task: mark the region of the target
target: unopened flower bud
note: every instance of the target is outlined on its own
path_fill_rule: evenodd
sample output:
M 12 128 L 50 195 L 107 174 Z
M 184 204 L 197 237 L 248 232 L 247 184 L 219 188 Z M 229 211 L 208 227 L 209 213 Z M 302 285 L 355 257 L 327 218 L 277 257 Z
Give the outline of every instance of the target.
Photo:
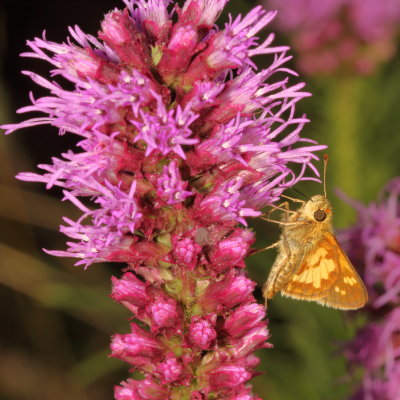
M 252 329 L 244 336 L 239 339 L 235 339 L 233 338 L 229 340 L 231 346 L 229 351 L 237 357 L 244 357 L 248 355 L 257 349 L 271 347 L 271 345 L 266 342 L 270 336 L 268 329 L 265 324 L 259 322 L 259 325 Z
M 236 364 L 223 364 L 211 372 L 209 378 L 209 382 L 210 386 L 216 389 L 223 387 L 231 387 L 229 388 L 237 387 L 252 378 L 252 374 L 246 370 L 243 366 Z
M 203 296 L 202 301 L 203 306 L 205 309 L 210 311 L 221 308 L 232 308 L 248 298 L 254 289 L 255 283 L 244 276 L 236 273 L 231 272 L 221 280 L 213 283 L 207 288 Z
M 189 327 L 189 336 L 191 343 L 202 349 L 208 349 L 213 341 L 216 339 L 217 335 L 215 328 L 215 321 L 213 324 L 212 318 L 204 318 L 194 317 Z
M 167 358 L 167 359 L 158 365 L 158 370 L 162 378 L 163 383 L 172 383 L 182 379 L 184 373 L 184 369 L 182 365 L 177 358 L 172 356 Z
M 157 383 L 151 376 L 147 376 L 144 380 L 136 381 L 138 380 L 129 379 L 125 382 L 122 382 L 121 386 L 116 386 L 114 393 L 116 400 L 166 400 L 169 396 L 168 390 L 164 386 Z
M 259 304 L 255 303 L 249 303 L 251 304 L 246 304 L 239 307 L 226 319 L 224 324 L 224 328 L 231 337 L 236 338 L 243 336 L 245 334 L 260 323 L 260 322 L 265 316 L 265 307 Z
M 245 267 L 244 258 L 249 250 L 251 245 L 254 241 L 254 237 L 251 231 L 239 229 L 227 238 L 219 242 L 215 249 L 210 253 L 209 257 L 212 264 L 212 268 L 218 271 L 222 271 L 227 268 L 237 266 L 243 268 Z
M 112 296 L 116 301 L 121 302 L 128 302 L 133 304 L 137 306 L 143 306 L 147 305 L 150 300 L 150 298 L 146 291 L 147 285 L 136 277 L 134 273 L 130 272 L 126 272 L 121 279 L 114 278 L 113 276 L 112 281 L 113 285 Z
M 197 256 L 201 249 L 201 248 L 191 237 L 186 237 L 181 239 L 176 240 L 174 246 L 173 251 L 175 259 L 178 263 L 188 265 L 189 269 L 193 269 L 196 266 Z
M 123 335 L 117 334 L 112 337 L 111 349 L 112 351 L 111 356 L 135 364 L 137 359 L 144 359 L 150 361 L 151 359 L 155 359 L 161 356 L 162 352 L 162 348 L 159 342 L 155 339 L 151 333 L 145 331 L 135 324 L 131 324 L 131 333 Z
M 180 315 L 177 303 L 174 299 L 165 297 L 155 297 L 153 301 L 146 309 L 146 311 L 150 317 L 154 325 L 153 330 L 164 328 L 173 327 L 178 328 L 180 324 Z

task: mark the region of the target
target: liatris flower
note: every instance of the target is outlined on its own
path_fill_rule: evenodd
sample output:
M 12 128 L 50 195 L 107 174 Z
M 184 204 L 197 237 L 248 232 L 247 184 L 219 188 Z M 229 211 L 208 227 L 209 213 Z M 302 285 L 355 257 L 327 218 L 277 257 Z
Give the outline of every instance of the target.
M 358 222 L 350 229 L 341 233 L 340 237 L 351 258 L 359 268 L 368 290 L 372 309 L 379 309 L 383 307 L 392 307 L 400 303 L 400 178 L 396 178 L 389 182 L 380 195 L 378 201 L 366 207 L 355 201 L 350 201 L 358 213 Z
M 282 16 L 277 23 L 277 27 L 291 36 L 294 48 L 299 52 L 299 64 L 302 70 L 309 74 L 322 73 L 349 72 L 367 74 L 373 72 L 378 64 L 391 58 L 396 50 L 396 37 L 399 32 L 400 14 L 400 0 L 386 0 L 382 1 L 370 0 L 332 0 L 328 1 L 312 0 L 265 0 L 269 7 L 278 9 Z
M 255 35 L 276 16 L 257 7 L 244 17 L 231 18 L 221 30 L 214 23 L 228 0 L 187 0 L 182 7 L 169 7 L 169 0 L 125 0 L 126 7 L 122 12 L 116 9 L 105 16 L 98 38 L 83 33 L 78 27 L 70 28 L 71 39 L 61 44 L 51 42 L 44 36 L 28 42 L 32 51 L 22 55 L 49 61 L 53 66 L 52 75 L 68 81 L 74 90 L 64 89 L 57 81 L 26 72 L 35 82 L 50 91 L 50 95 L 37 99 L 31 96 L 32 104 L 19 112 L 41 111 L 46 115 L 4 127 L 8 133 L 21 128 L 50 123 L 61 133 L 70 132 L 81 138 L 75 151 L 68 151 L 48 165 L 38 165 L 45 173 L 20 173 L 20 180 L 45 182 L 48 188 L 55 185 L 63 188 L 64 200 L 70 201 L 83 212 L 77 222 L 65 217 L 61 231 L 70 238 L 67 251 L 47 251 L 52 255 L 76 257 L 84 266 L 103 261 L 125 262 L 128 266 L 121 278 L 113 278 L 112 297 L 131 311 L 138 324 L 132 323 L 129 333 L 113 335 L 111 344 L 112 354 L 143 374 L 144 380 L 129 379 L 115 389 L 115 399 L 255 399 L 248 384 L 258 360 L 252 352 L 266 346 L 269 335 L 263 306 L 257 305 L 252 293 L 256 284 L 246 277 L 244 260 L 254 242 L 254 233 L 246 227 L 246 218 L 260 216 L 262 207 L 276 201 L 285 189 L 304 179 L 318 179 L 307 176 L 307 167 L 317 174 L 312 162 L 317 158 L 314 152 L 326 148 L 299 136 L 307 117 L 295 115 L 296 102 L 308 95 L 301 84 L 289 84 L 289 77 L 296 74 L 283 65 L 291 58 L 286 55 L 287 47 L 271 47 L 272 33 L 260 45 Z M 252 56 L 272 54 L 269 68 L 256 72 Z M 80 196 L 88 199 L 83 205 Z
M 377 202 L 365 207 L 358 203 L 352 202 L 359 213 L 359 221 L 354 227 L 342 233 L 341 238 L 354 264 L 359 266 L 370 295 L 371 303 L 368 314 L 370 321 L 364 328 L 359 331 L 354 341 L 347 346 L 347 355 L 353 365 L 359 365 L 365 367 L 365 375 L 359 391 L 355 394 L 354 399 L 389 400 L 398 400 L 400 396 L 400 178 L 396 178 L 388 184 Z

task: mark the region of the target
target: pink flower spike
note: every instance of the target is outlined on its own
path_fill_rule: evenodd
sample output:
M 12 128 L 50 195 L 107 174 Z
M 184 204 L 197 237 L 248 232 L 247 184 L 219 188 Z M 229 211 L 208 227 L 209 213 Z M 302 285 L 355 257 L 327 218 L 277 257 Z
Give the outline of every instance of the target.
M 395 53 L 395 45 L 397 36 L 399 32 L 400 12 L 400 2 L 396 0 L 390 0 L 377 4 L 375 0 L 334 0 L 327 2 L 316 0 L 301 1 L 297 0 L 265 0 L 264 2 L 267 6 L 278 10 L 280 18 L 276 22 L 276 27 L 288 35 L 292 40 L 293 46 L 299 55 L 299 66 L 306 74 L 323 74 L 328 75 L 345 73 L 369 75 L 375 71 L 379 64 L 392 58 Z
M 115 388 L 115 400 L 219 399 L 224 400 L 259 400 L 248 382 L 260 360 L 252 353 L 267 346 L 269 335 L 265 308 L 257 303 L 253 293 L 257 284 L 247 277 L 245 259 L 252 251 L 256 236 L 248 227 L 249 219 L 259 217 L 264 207 L 278 201 L 282 192 L 302 180 L 319 180 L 316 152 L 326 147 L 302 136 L 302 129 L 310 120 L 296 111 L 297 103 L 309 94 L 287 64 L 291 57 L 286 46 L 274 45 L 274 34 L 267 31 L 263 42 L 258 38 L 277 14 L 256 5 L 247 15 L 231 16 L 217 26 L 216 22 L 228 0 L 186 0 L 180 4 L 171 0 L 123 0 L 124 10 L 115 9 L 105 14 L 98 35 L 85 34 L 77 25 L 68 29 L 69 37 L 62 43 L 51 42 L 44 35 L 28 42 L 29 50 L 22 55 L 46 61 L 51 67 L 48 76 L 28 71 L 22 72 L 48 94 L 41 96 L 29 95 L 30 103 L 18 113 L 38 113 L 24 122 L 2 125 L 7 134 L 19 129 L 48 124 L 60 135 L 69 134 L 78 138 L 74 147 L 38 166 L 38 171 L 19 173 L 18 179 L 28 182 L 42 182 L 48 188 L 61 187 L 64 197 L 78 210 L 77 218 L 65 217 L 59 231 L 67 237 L 66 250 L 45 251 L 53 256 L 77 258 L 76 265 L 88 266 L 100 262 L 123 263 L 120 273 L 114 272 L 111 297 L 130 311 L 131 332 L 111 336 L 111 356 L 127 363 L 127 368 L 138 373 L 142 380 L 129 379 Z M 393 256 L 385 249 L 384 283 L 393 289 L 376 298 L 377 304 L 393 302 L 397 295 Z M 264 69 L 257 71 L 255 55 L 265 55 Z M 396 248 L 396 240 L 389 240 L 386 248 Z M 392 216 L 395 211 L 392 202 L 388 205 Z M 370 250 L 381 248 L 376 240 Z

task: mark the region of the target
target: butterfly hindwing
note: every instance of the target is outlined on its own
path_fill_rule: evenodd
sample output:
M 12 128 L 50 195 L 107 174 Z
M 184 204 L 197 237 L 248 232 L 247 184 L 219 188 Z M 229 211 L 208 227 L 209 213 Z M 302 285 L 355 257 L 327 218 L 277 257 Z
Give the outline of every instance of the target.
M 326 234 L 330 236 L 326 239 L 333 242 L 338 251 L 339 258 L 340 274 L 338 279 L 322 299 L 318 300 L 320 304 L 335 308 L 351 310 L 352 309 L 357 309 L 362 307 L 367 303 L 368 299 L 367 291 L 361 279 L 348 258 L 338 243 L 335 237 L 331 234 Z

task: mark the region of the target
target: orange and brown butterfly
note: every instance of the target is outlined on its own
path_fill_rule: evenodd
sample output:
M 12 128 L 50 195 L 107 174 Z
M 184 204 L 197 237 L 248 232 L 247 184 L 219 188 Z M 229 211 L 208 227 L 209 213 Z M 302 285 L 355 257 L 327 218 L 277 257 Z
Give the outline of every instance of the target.
M 350 261 L 340 246 L 333 232 L 332 221 L 332 207 L 325 195 L 314 195 L 307 201 L 284 196 L 293 201 L 302 203 L 299 209 L 293 211 L 288 208 L 288 202 L 284 203 L 285 207 L 274 207 L 284 211 L 283 219 L 278 221 L 267 218 L 268 221 L 276 222 L 280 224 L 282 231 L 278 242 L 269 247 L 277 247 L 278 254 L 267 280 L 263 288 L 263 295 L 266 300 L 271 298 L 278 292 L 285 296 L 301 300 L 314 301 L 322 305 L 343 310 L 354 310 L 362 307 L 367 303 L 368 297 L 366 288 Z M 324 178 L 324 192 L 326 192 Z M 325 156 L 325 167 L 327 160 Z

